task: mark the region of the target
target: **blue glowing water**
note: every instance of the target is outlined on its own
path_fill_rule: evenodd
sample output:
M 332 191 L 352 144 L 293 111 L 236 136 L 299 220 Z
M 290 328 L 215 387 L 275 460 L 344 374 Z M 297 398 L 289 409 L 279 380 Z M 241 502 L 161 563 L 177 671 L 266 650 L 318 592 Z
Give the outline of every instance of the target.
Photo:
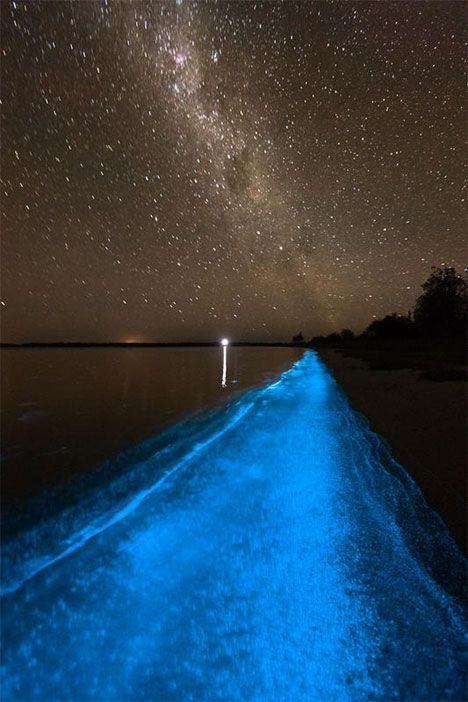
M 82 493 L 84 497 L 3 544 L 3 700 L 337 700 L 392 699 L 421 700 L 465 699 L 464 612 L 458 596 L 464 576 L 464 560 L 439 518 L 428 509 L 416 485 L 392 459 L 387 447 L 352 409 L 328 371 L 310 351 L 274 384 L 247 392 L 228 407 L 179 425 L 134 452 Z

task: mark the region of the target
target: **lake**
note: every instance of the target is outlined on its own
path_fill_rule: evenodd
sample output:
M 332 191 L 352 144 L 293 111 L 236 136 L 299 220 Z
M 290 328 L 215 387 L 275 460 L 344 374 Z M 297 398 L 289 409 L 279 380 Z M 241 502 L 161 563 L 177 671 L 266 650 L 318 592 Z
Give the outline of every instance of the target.
M 174 348 L 27 348 L 2 350 L 2 504 L 4 509 L 21 506 L 26 499 L 49 487 L 64 483 L 135 444 L 160 432 L 171 423 L 225 401 L 246 388 L 267 382 L 289 367 L 301 355 L 301 351 L 293 348 L 229 347 L 226 353 L 226 366 L 224 370 L 223 348 Z
M 220 348 L 200 351 L 70 351 L 30 353 L 32 386 L 26 379 L 13 407 L 45 413 L 25 422 L 16 439 L 22 452 L 29 430 L 42 421 L 43 439 L 38 428 L 29 434 L 44 451 L 63 440 L 70 456 L 59 455 L 66 478 L 74 456 L 95 460 L 98 455 L 88 444 L 101 443 L 103 455 L 119 446 L 112 434 L 122 432 L 122 445 L 146 437 L 96 468 L 50 489 L 47 498 L 32 499 L 16 531 L 8 529 L 2 543 L 2 691 L 4 700 L 87 701 L 274 700 L 356 702 L 364 700 L 465 700 L 465 610 L 461 594 L 465 577 L 465 560 L 439 517 L 429 509 L 418 487 L 392 457 L 388 446 L 352 408 L 325 364 L 312 351 L 229 349 L 230 367 L 224 387 Z M 267 384 L 264 379 L 289 364 L 289 369 Z M 13 358 L 19 380 L 21 351 Z M 244 387 L 243 393 L 230 392 L 232 385 Z

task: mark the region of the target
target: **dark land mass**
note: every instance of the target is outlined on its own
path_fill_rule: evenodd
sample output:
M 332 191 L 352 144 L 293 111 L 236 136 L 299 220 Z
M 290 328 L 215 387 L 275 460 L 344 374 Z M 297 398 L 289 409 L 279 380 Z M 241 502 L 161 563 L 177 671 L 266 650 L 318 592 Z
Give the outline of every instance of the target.
M 364 341 L 357 338 L 354 342 L 333 347 L 324 345 L 317 349 L 322 359 L 331 369 L 337 381 L 349 397 L 352 406 L 369 420 L 372 429 L 387 440 L 397 461 L 403 465 L 421 489 L 428 503 L 442 518 L 463 551 L 467 552 L 466 477 L 467 458 L 466 347 L 464 339 Z
M 365 362 L 370 370 L 388 370 L 411 369 L 417 372 L 420 379 L 432 380 L 437 382 L 450 381 L 467 381 L 467 352 L 466 343 L 463 338 L 433 339 L 422 338 L 405 340 L 397 339 L 389 339 L 383 340 L 358 337 L 346 343 L 311 345 L 318 350 L 328 348 L 338 349 L 344 356 L 359 359 Z

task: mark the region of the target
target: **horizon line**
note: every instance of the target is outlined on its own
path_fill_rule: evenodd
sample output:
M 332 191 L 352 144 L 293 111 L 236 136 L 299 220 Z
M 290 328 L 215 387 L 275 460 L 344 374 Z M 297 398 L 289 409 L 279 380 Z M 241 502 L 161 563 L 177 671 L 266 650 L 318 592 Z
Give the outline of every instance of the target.
M 139 341 L 131 341 L 127 342 L 123 341 L 45 341 L 9 342 L 0 342 L 0 347 L 20 347 L 43 346 L 66 346 L 70 347 L 77 346 L 151 346 L 159 347 L 170 346 L 221 346 L 221 340 L 212 340 L 210 341 L 171 341 L 167 342 Z M 251 345 L 270 346 L 294 346 L 303 345 L 289 341 L 249 341 L 238 340 L 229 342 L 229 346 Z

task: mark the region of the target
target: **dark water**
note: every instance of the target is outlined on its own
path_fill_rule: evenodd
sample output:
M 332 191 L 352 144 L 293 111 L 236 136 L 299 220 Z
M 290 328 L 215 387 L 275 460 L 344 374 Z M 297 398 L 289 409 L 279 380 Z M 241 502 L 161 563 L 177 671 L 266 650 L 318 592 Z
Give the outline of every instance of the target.
M 2 353 L 2 506 L 7 509 L 23 504 L 26 499 L 50 486 L 63 483 L 115 454 L 160 431 L 170 423 L 222 401 L 245 388 L 265 382 L 290 366 L 301 354 L 293 348 L 231 348 L 227 350 L 226 378 L 223 386 L 223 352 L 222 348 L 52 349 L 5 349 Z

